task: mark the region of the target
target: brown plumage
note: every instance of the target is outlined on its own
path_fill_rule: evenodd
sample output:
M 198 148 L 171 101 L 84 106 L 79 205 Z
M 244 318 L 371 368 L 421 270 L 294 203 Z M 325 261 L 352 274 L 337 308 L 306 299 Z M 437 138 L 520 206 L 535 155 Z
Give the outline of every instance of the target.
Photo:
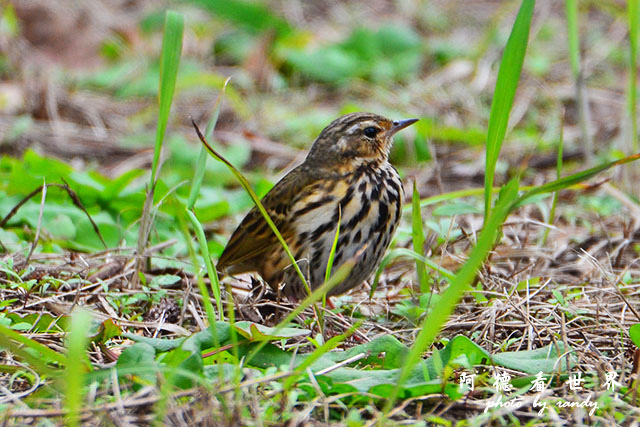
M 352 113 L 336 119 L 323 130 L 313 144 L 304 162 L 281 179 L 261 201 L 285 240 L 312 288 L 316 288 L 323 283 L 331 247 L 340 217 L 339 238 L 332 271 L 336 271 L 346 261 L 352 260 L 355 264 L 346 279 L 331 290 L 328 295 L 337 295 L 359 285 L 370 276 L 379 263 L 390 242 L 399 222 L 403 197 L 402 183 L 396 169 L 387 161 L 394 134 L 418 120 L 393 121 L 373 113 Z M 304 298 L 307 292 L 280 243 L 255 206 L 246 216 L 231 237 L 218 262 L 217 270 L 231 274 L 256 271 L 275 291 L 283 283 L 282 292 L 293 300 Z

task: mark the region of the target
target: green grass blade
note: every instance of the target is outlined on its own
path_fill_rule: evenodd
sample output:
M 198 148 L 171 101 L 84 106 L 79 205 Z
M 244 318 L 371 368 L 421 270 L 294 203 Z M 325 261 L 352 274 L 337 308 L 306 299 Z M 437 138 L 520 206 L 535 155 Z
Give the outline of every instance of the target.
M 206 237 L 202 227 L 194 212 L 190 210 L 186 210 L 187 216 L 195 232 L 198 243 L 201 250 L 209 278 L 211 282 L 211 287 L 213 291 L 220 321 L 224 319 L 221 294 L 219 280 L 216 269 L 213 265 L 209 252 Z M 204 283 L 198 282 L 203 299 L 205 302 L 205 310 L 209 319 L 210 325 L 214 325 L 215 315 L 213 315 L 208 291 Z M 207 300 L 210 303 L 207 305 Z
M 556 179 L 560 179 L 562 174 L 563 162 L 563 154 L 564 134 L 563 130 L 564 126 L 564 120 L 561 120 L 562 125 L 560 128 L 560 139 L 558 145 L 557 153 L 556 174 Z M 554 192 L 554 193 L 552 202 L 547 223 L 552 227 L 555 220 L 555 215 L 558 199 L 558 191 Z M 546 244 L 550 230 L 550 227 L 546 227 L 542 238 L 540 244 L 542 247 Z
M 142 269 L 145 260 L 142 256 L 150 234 L 152 220 L 151 213 L 155 190 L 155 185 L 159 168 L 159 160 L 173 97 L 182 48 L 183 18 L 181 14 L 171 11 L 167 11 L 165 17 L 165 23 L 162 50 L 160 62 L 160 75 L 158 99 L 159 107 L 152 170 L 140 221 L 138 236 L 136 265 L 132 280 L 132 287 L 138 286 L 139 274 Z
M 578 109 L 578 119 L 582 136 L 582 146 L 585 156 L 586 164 L 590 166 L 594 163 L 593 156 L 594 150 L 590 126 L 591 118 L 586 84 L 583 72 L 580 65 L 580 49 L 578 19 L 578 4 L 577 0 L 567 0 L 566 5 L 566 13 L 570 63 L 576 91 L 576 101 Z
M 516 202 L 516 206 L 521 204 L 529 198 L 538 194 L 547 193 L 565 189 L 588 179 L 603 171 L 612 167 L 628 163 L 636 160 L 640 158 L 640 154 L 635 154 L 621 159 L 601 164 L 581 172 L 564 177 L 531 189 L 520 196 Z
M 203 257 L 214 295 L 220 321 L 224 319 L 224 315 L 221 297 L 221 290 L 218 275 L 212 263 L 208 246 L 204 231 L 193 210 L 201 185 L 205 172 L 207 156 L 207 148 L 203 145 L 198 159 L 186 208 L 189 221 L 195 231 L 201 253 Z M 207 139 L 211 137 L 218 119 L 224 93 L 230 78 L 228 78 L 218 95 L 215 102 L 213 112 L 205 131 Z M 207 307 L 207 301 L 211 306 L 209 295 L 207 289 L 199 282 L 201 289 L 201 293 L 204 289 L 203 297 L 210 325 L 213 325 L 215 318 L 209 311 L 213 307 Z
M 423 254 L 425 240 L 420 205 L 420 196 L 417 190 L 415 179 L 413 183 L 412 204 L 412 240 L 414 251 L 418 254 Z M 416 271 L 421 292 L 425 293 L 430 291 L 429 280 L 425 265 L 421 260 L 416 260 Z
M 337 249 L 337 245 L 340 233 L 341 213 L 341 208 L 338 204 L 338 219 L 337 223 L 336 230 L 332 244 L 328 260 L 324 281 L 327 282 L 331 276 L 331 273 L 335 257 L 335 253 Z
M 324 283 L 328 282 L 331 276 L 335 255 L 337 248 L 338 241 L 340 233 L 341 215 L 341 207 L 342 206 L 338 205 L 338 219 L 336 227 L 336 230 L 329 255 L 326 269 L 325 274 Z M 316 310 L 317 318 L 320 330 L 324 337 L 324 314 L 322 310 Z M 322 306 L 326 308 L 326 295 L 323 295 L 322 300 Z
M 83 388 L 84 386 L 86 364 L 81 362 L 87 361 L 86 352 L 89 340 L 88 336 L 91 320 L 91 315 L 86 311 L 81 309 L 75 311 L 72 317 L 71 329 L 67 343 L 67 358 L 73 362 L 67 364 L 65 372 L 65 406 L 68 412 L 67 425 L 72 427 L 79 425 L 80 412 L 83 406 L 84 398 Z
M 191 210 L 193 209 L 199 192 L 206 168 L 207 152 L 206 148 L 202 146 L 197 163 L 191 187 L 187 204 L 187 208 Z M 213 134 L 220 112 L 222 102 L 222 98 L 226 91 L 227 86 L 231 78 L 227 78 L 215 101 L 213 112 L 205 131 L 205 139 L 210 140 Z
M 159 101 L 159 106 L 155 145 L 151 176 L 150 187 L 153 187 L 156 181 L 159 165 L 158 165 L 174 93 L 182 48 L 182 43 L 184 23 L 184 19 L 182 14 L 172 11 L 167 11 L 165 16 L 164 33 L 160 63 Z
M 628 0 L 627 4 L 627 8 L 629 27 L 629 46 L 630 50 L 629 63 L 629 81 L 628 104 L 628 111 L 631 122 L 631 131 L 632 143 L 631 145 L 633 152 L 638 152 L 639 148 L 638 143 L 637 116 L 637 57 L 638 35 L 638 19 L 640 18 L 638 12 L 640 0 Z
M 510 114 L 523 64 L 528 42 L 531 21 L 536 0 L 523 0 L 504 51 L 498 74 L 490 112 L 487 135 L 485 182 L 485 221 L 488 219 L 491 207 L 491 199 L 497 161 L 506 132 Z
M 202 297 L 202 301 L 207 317 L 209 329 L 215 346 L 219 348 L 219 338 L 217 333 L 215 312 L 211 300 L 208 289 L 203 279 L 202 274 L 198 272 L 195 279 Z M 185 238 L 188 253 L 193 265 L 198 265 L 198 261 L 195 249 L 190 232 L 183 216 L 179 214 L 178 218 L 180 227 Z M 204 232 L 196 218 L 195 223 L 189 219 L 197 233 L 200 233 L 204 239 Z M 218 308 L 219 318 L 223 320 L 222 302 L 220 298 L 216 301 Z M 188 216 L 192 211 L 184 209 Z M 217 274 L 211 265 L 215 277 L 217 278 Z M 209 258 L 209 265 L 211 263 L 210 256 Z
M 578 20 L 578 7 L 577 0 L 566 0 L 565 4 L 566 8 L 567 30 L 568 34 L 569 54 L 570 64 L 573 77 L 577 80 L 580 72 L 579 55 L 579 43 Z
M 63 366 L 67 365 L 67 357 L 32 339 L 9 328 L 1 324 L 0 325 L 0 347 L 8 347 L 11 340 L 15 341 L 39 354 L 38 359 L 45 363 L 50 362 L 57 363 Z
M 479 236 L 477 244 L 471 252 L 467 261 L 457 273 L 449 286 L 443 294 L 439 304 L 435 306 L 428 317 L 423 322 L 418 335 L 410 351 L 399 375 L 397 384 L 387 402 L 385 414 L 392 408 L 400 390 L 414 366 L 418 363 L 422 354 L 434 340 L 441 327 L 453 311 L 458 301 L 469 288 L 500 233 L 502 224 L 513 207 L 514 202 L 517 198 L 519 179 L 515 177 L 504 187 L 492 212 Z

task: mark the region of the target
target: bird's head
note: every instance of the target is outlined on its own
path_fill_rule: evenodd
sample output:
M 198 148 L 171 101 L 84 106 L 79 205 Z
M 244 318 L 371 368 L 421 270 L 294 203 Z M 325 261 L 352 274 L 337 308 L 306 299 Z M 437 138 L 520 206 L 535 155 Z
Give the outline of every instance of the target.
M 394 121 L 372 113 L 357 112 L 345 115 L 336 119 L 325 128 L 314 142 L 306 159 L 327 166 L 332 166 L 338 164 L 355 164 L 370 161 L 387 161 L 394 134 L 419 120 L 417 119 L 410 119 Z

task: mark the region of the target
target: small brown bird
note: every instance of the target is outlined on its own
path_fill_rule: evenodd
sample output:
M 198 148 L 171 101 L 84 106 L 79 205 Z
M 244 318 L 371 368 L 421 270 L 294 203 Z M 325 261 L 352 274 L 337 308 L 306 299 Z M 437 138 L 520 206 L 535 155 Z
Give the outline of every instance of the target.
M 375 114 L 359 112 L 346 115 L 335 120 L 323 130 L 313 144 L 304 162 L 281 179 L 261 201 L 285 240 L 313 290 L 322 285 L 338 223 L 340 217 L 339 236 L 332 271 L 336 271 L 345 262 L 351 260 L 354 265 L 347 278 L 332 289 L 327 295 L 342 294 L 366 280 L 378 265 L 393 236 L 399 222 L 403 200 L 403 187 L 397 170 L 387 161 L 394 134 L 417 121 L 413 119 L 394 121 Z M 282 293 L 293 301 L 305 298 L 307 291 L 281 245 L 259 211 L 254 207 L 246 216 L 231 237 L 218 262 L 217 269 L 230 275 L 256 271 L 276 292 L 282 283 Z

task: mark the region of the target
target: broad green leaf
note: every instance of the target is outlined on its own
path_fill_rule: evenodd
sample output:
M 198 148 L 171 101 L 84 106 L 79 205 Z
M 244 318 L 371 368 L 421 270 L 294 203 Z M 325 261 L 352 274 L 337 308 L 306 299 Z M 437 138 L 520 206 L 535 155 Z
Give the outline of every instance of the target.
M 332 395 L 349 391 L 370 393 L 386 398 L 397 385 L 398 374 L 405 365 L 409 349 L 391 335 L 384 335 L 344 351 L 333 351 L 318 355 L 286 351 L 270 343 L 258 343 L 240 342 L 238 346 L 238 357 L 245 359 L 245 366 L 265 369 L 271 367 L 294 368 L 305 367 L 315 373 L 316 379 L 325 393 Z M 515 352 L 492 356 L 465 336 L 456 336 L 449 341 L 445 348 L 436 351 L 433 356 L 413 366 L 405 384 L 398 390 L 399 396 L 409 397 L 427 393 L 441 393 L 443 386 L 441 376 L 444 367 L 456 368 L 462 366 L 466 368 L 492 363 L 516 369 L 519 365 L 529 365 L 522 368 L 524 372 L 541 371 L 547 373 L 566 372 L 566 366 L 557 363 L 559 353 L 548 347 L 531 352 Z M 149 356 L 153 354 L 152 344 L 157 348 L 163 347 L 168 353 L 161 362 L 177 367 L 179 371 L 202 372 L 209 378 L 214 378 L 202 362 L 202 352 L 213 346 L 213 338 L 210 330 L 204 330 L 193 335 L 186 340 L 178 340 L 180 345 L 167 345 L 167 340 L 156 340 L 125 333 L 136 341 L 147 343 Z M 217 322 L 216 327 L 221 339 L 218 345 L 225 346 L 232 343 L 228 323 Z M 182 388 L 193 384 L 193 377 L 179 373 L 172 378 L 172 382 Z M 453 398 L 459 397 L 461 392 L 457 383 L 448 383 L 444 385 L 447 394 Z M 336 368 L 336 364 L 360 356 L 365 356 L 350 365 Z M 233 379 L 232 372 L 228 372 L 221 378 Z M 245 357 L 258 349 L 251 361 Z M 303 388 L 304 378 L 298 378 L 298 386 Z M 272 337 L 284 337 L 278 333 Z
M 416 132 L 428 139 L 446 142 L 456 142 L 471 146 L 477 146 L 484 145 L 486 138 L 486 133 L 480 127 L 470 128 L 463 128 L 443 125 L 439 120 L 427 117 L 421 117 L 420 121 L 415 124 Z
M 146 337 L 131 333 L 126 332 L 121 334 L 124 337 L 133 341 L 137 343 L 142 343 L 152 347 L 154 351 L 160 352 L 164 352 L 172 350 L 180 346 L 188 337 L 172 338 L 154 338 Z
M 630 327 L 629 332 L 630 337 L 632 341 L 636 346 L 636 347 L 640 348 L 640 324 L 635 324 Z
M 67 333 L 70 322 L 70 316 L 53 316 L 47 313 L 34 313 L 20 316 L 17 312 L 10 312 L 5 314 L 6 318 L 11 320 L 13 329 L 14 325 L 21 322 L 30 325 L 29 330 L 33 333 L 54 333 L 63 331 Z
M 279 37 L 286 36 L 292 32 L 292 27 L 286 20 L 274 14 L 270 8 L 257 2 L 241 0 L 188 0 L 189 2 L 199 5 L 208 10 L 215 16 L 229 21 L 249 30 L 254 33 L 263 33 L 270 30 L 275 30 Z
M 291 50 L 286 53 L 288 61 L 297 69 L 304 74 L 319 81 L 330 83 L 343 84 L 348 78 L 359 75 L 360 65 L 357 59 L 348 53 L 337 47 L 330 47 L 307 53 L 295 50 Z
M 301 336 L 306 336 L 312 332 L 307 329 L 303 329 L 287 327 L 281 328 L 277 330 L 273 328 L 247 321 L 235 322 L 235 326 L 239 333 L 249 340 L 252 341 L 261 341 L 265 340 L 270 341 Z
M 116 369 L 123 372 L 119 372 L 120 376 L 124 372 L 135 369 L 137 373 L 135 375 L 139 377 L 143 383 L 150 384 L 155 384 L 156 380 L 156 374 L 148 368 L 156 366 L 155 357 L 155 349 L 149 344 L 142 342 L 138 342 L 122 351 L 116 363 Z M 139 369 L 142 366 L 148 369 Z
M 474 366 L 480 364 L 485 364 L 492 360 L 492 356 L 481 347 L 474 343 L 468 338 L 464 336 L 456 336 L 451 339 L 443 349 L 437 351 L 439 357 L 431 357 L 425 361 L 430 378 L 425 378 L 425 380 L 440 378 L 444 367 L 453 363 L 461 356 L 465 356 L 467 361 Z M 438 360 L 441 365 L 440 367 L 436 366 L 435 360 Z
M 336 363 L 346 360 L 360 354 L 364 354 L 368 357 L 359 360 L 357 365 L 364 365 L 370 367 L 377 367 L 385 369 L 396 369 L 402 366 L 409 349 L 396 338 L 392 335 L 383 335 L 370 341 L 351 348 L 343 352 L 330 352 L 324 356 Z
M 141 169 L 131 169 L 104 185 L 104 190 L 101 196 L 106 200 L 110 200 L 119 196 L 128 185 L 132 183 L 132 181 L 140 176 L 145 172 Z
M 567 349 L 560 340 L 555 345 L 551 344 L 545 347 L 533 350 L 527 350 L 512 352 L 504 352 L 493 355 L 493 361 L 501 366 L 530 374 L 537 374 L 538 372 L 551 373 L 558 370 L 562 372 L 570 371 L 577 363 L 577 359 L 572 353 L 571 347 Z M 566 365 L 567 358 L 569 363 L 568 368 Z M 561 359 L 561 363 L 557 362 Z
M 180 276 L 170 274 L 167 274 L 154 277 L 149 284 L 152 287 L 163 287 L 170 286 L 182 280 Z
M 63 214 L 59 214 L 50 221 L 47 221 L 44 226 L 50 233 L 53 238 L 61 239 L 66 240 L 73 240 L 76 236 L 76 228 L 72 220 L 69 216 Z
M 122 330 L 119 325 L 114 322 L 113 319 L 109 318 L 99 324 L 98 330 L 95 334 L 91 336 L 91 341 L 97 343 L 104 343 L 108 340 L 122 334 Z
M 285 59 L 291 66 L 310 78 L 329 83 L 340 85 L 353 78 L 361 78 L 383 82 L 393 80 L 404 80 L 413 75 L 419 68 L 422 58 L 422 48 L 419 36 L 407 27 L 387 25 L 382 27 L 376 32 L 366 28 L 358 28 L 352 32 L 349 38 L 342 42 L 322 46 L 312 51 L 308 50 L 302 50 L 297 46 L 281 46 L 277 53 Z

